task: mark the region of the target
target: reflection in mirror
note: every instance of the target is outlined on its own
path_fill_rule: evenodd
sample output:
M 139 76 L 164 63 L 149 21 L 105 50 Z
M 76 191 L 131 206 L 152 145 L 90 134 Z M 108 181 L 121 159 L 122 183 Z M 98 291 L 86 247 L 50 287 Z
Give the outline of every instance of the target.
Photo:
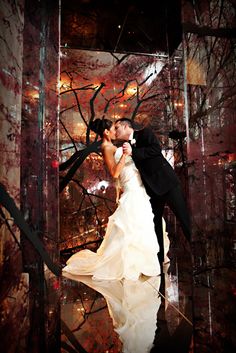
M 108 311 L 113 323 L 114 329 L 122 343 L 122 352 L 130 352 L 141 353 L 150 352 L 152 347 L 155 335 L 157 315 L 161 302 L 161 298 L 158 293 L 160 285 L 161 277 L 142 277 L 137 281 L 128 280 L 116 281 L 95 281 L 89 276 L 78 276 L 65 274 L 64 277 L 72 280 L 70 285 L 73 285 L 74 281 L 80 282 L 93 289 L 102 295 L 106 302 Z M 70 324 L 68 317 L 73 314 L 68 311 L 71 305 L 65 300 L 62 311 L 62 319 L 73 331 L 73 325 Z M 91 328 L 92 324 L 96 326 L 96 313 L 92 319 L 90 316 L 91 322 L 85 312 L 84 319 L 87 320 L 83 325 Z M 77 303 L 83 304 L 81 300 L 81 294 L 77 290 L 77 298 L 74 292 L 74 304 Z M 112 352 L 118 352 L 119 342 L 116 342 L 117 346 L 113 347 Z M 90 331 L 90 340 L 97 340 L 96 334 L 93 338 Z M 77 308 L 80 315 L 82 309 L 86 311 L 86 308 Z M 104 321 L 100 322 L 104 327 L 104 332 L 106 329 Z M 94 303 L 95 308 L 97 303 L 95 298 Z M 103 342 L 103 350 L 106 345 Z M 101 313 L 101 320 L 104 318 Z M 80 330 L 86 330 L 84 327 Z M 84 346 L 85 350 L 89 348 Z M 92 344 L 90 341 L 90 348 Z

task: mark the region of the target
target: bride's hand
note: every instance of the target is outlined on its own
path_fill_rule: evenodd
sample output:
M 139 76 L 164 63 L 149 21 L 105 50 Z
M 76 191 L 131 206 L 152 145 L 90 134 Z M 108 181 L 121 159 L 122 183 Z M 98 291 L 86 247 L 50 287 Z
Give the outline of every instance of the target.
M 123 154 L 128 155 L 130 156 L 132 153 L 132 149 L 131 145 L 127 142 L 126 142 L 122 145 L 123 153 Z

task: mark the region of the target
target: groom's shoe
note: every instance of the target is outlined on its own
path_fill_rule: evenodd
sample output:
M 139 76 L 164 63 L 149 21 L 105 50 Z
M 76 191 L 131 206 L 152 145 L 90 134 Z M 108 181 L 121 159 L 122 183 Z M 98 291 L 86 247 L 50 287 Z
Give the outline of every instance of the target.
M 160 266 L 160 274 L 161 276 L 164 272 L 163 267 L 163 262 L 159 262 Z
M 163 252 L 159 252 L 158 255 L 158 257 L 160 265 L 163 264 L 164 260 L 164 252 L 162 253 Z

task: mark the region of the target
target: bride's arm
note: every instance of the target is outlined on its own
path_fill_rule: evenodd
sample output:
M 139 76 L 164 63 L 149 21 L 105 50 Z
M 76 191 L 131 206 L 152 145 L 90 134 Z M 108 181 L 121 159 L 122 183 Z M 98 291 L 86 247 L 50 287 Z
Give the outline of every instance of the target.
M 123 168 L 125 164 L 125 160 L 126 154 L 122 154 L 122 155 L 118 163 L 117 164 L 114 157 L 114 153 L 116 149 L 114 146 L 105 146 L 102 150 L 103 155 L 105 163 L 110 173 L 113 178 L 118 178 L 120 174 L 120 173 Z

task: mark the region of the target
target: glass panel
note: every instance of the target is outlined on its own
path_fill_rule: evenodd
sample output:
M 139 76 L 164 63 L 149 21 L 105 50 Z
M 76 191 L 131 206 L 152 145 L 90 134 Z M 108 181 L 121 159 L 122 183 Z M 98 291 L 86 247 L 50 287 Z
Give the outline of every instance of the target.
M 183 21 L 184 35 L 183 40 L 185 59 L 186 80 L 185 84 L 186 120 L 188 124 L 188 157 L 189 191 L 192 214 L 193 239 L 194 243 L 193 249 L 194 261 L 196 272 L 194 287 L 194 316 L 196 352 L 210 352 L 213 348 L 218 351 L 229 351 L 234 350 L 231 340 L 233 329 L 227 318 L 232 308 L 231 296 L 228 297 L 226 286 L 230 287 L 235 265 L 235 168 L 236 160 L 235 156 L 236 146 L 235 134 L 236 130 L 235 91 L 236 78 L 235 43 L 235 10 L 230 1 L 202 1 L 191 3 L 183 0 Z M 221 309 L 221 304 L 229 299 L 229 306 L 224 313 Z M 217 324 L 219 319 L 221 323 L 221 330 Z M 219 297 L 214 294 L 219 292 Z

